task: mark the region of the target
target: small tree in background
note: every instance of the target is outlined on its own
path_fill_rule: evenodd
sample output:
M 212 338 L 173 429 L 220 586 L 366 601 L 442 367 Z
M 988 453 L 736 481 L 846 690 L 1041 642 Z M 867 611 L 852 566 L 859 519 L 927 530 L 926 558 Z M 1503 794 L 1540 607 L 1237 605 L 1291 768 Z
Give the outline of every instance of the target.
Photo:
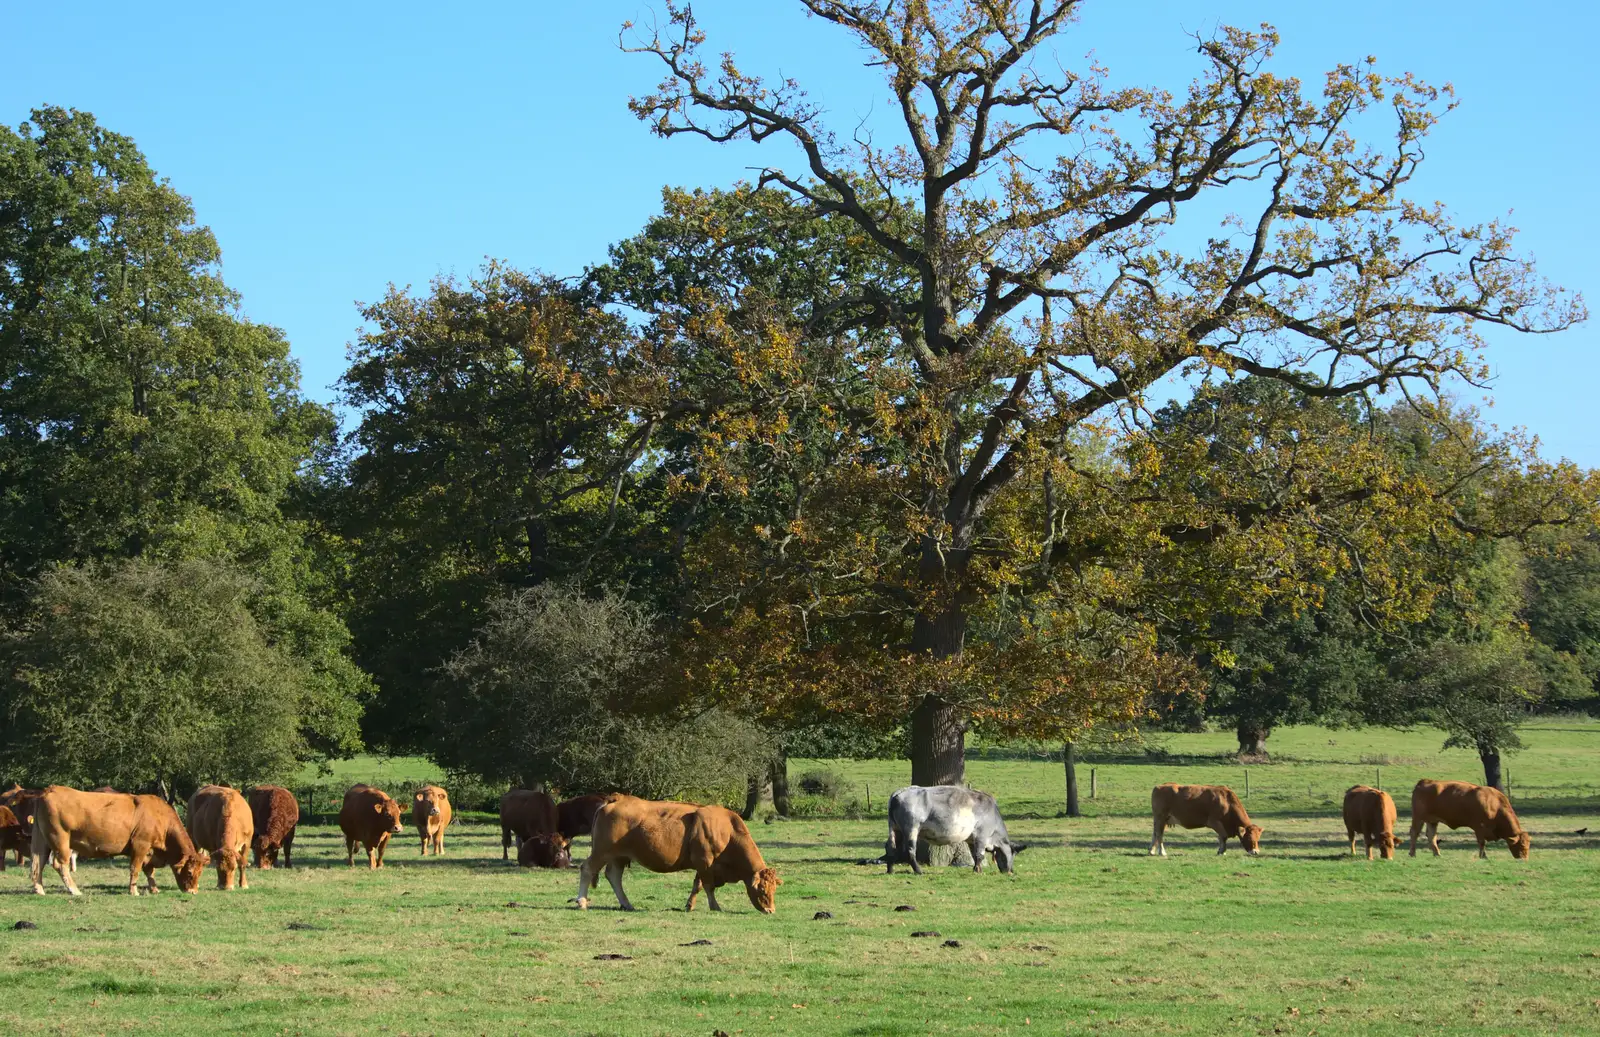
M 55 782 L 85 786 L 105 783 L 126 789 L 158 788 L 170 799 L 208 780 L 235 784 L 288 779 L 313 752 L 312 742 L 349 751 L 358 747 L 359 703 L 318 701 L 322 692 L 313 670 L 272 638 L 251 612 L 254 583 L 219 564 L 195 561 L 160 564 L 131 560 L 95 567 L 52 570 L 38 581 L 34 619 L 7 634 L 3 642 L 6 678 L 0 689 L 5 722 L 0 761 L 6 773 L 34 782 Z
M 689 798 L 736 802 L 745 794 L 749 777 L 766 767 L 774 748 L 756 725 L 717 711 L 691 711 L 667 700 L 663 649 L 656 618 L 647 608 L 609 592 L 591 597 L 571 588 L 547 584 L 492 599 L 476 639 L 446 664 L 438 706 L 441 763 L 528 786 L 547 783 L 567 792 L 617 790 L 654 798 Z

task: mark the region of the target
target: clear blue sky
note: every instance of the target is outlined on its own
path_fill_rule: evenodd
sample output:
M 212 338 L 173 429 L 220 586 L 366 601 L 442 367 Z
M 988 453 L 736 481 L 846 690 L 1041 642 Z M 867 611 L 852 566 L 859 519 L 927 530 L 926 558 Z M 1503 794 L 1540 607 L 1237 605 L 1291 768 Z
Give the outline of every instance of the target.
M 0 66 L 0 120 L 15 126 L 35 104 L 51 103 L 91 111 L 107 126 L 132 136 L 218 235 L 228 282 L 242 292 L 249 317 L 285 328 L 311 394 L 327 400 L 359 321 L 355 303 L 379 297 L 389 282 L 422 286 L 440 272 L 467 275 L 487 256 L 563 275 L 604 258 L 606 244 L 633 233 L 656 208 L 663 184 L 725 186 L 759 161 L 748 148 L 654 139 L 625 110 L 628 96 L 648 92 L 660 77 L 648 59 L 618 53 L 619 23 L 649 17 L 650 4 L 628 0 L 454 5 L 398 3 L 14 3 L 4 5 L 7 43 Z M 1377 55 L 1383 69 L 1455 84 L 1462 106 L 1434 137 L 1416 196 L 1447 201 L 1465 218 L 1511 215 L 1546 274 L 1600 305 L 1600 223 L 1593 191 L 1600 82 L 1589 62 L 1600 28 L 1600 4 L 1552 1 L 1510 5 L 1474 1 L 1322 4 L 1235 0 L 1090 1 L 1084 20 L 1056 48 L 1066 64 L 1093 50 L 1119 84 L 1183 87 L 1196 68 L 1187 32 L 1273 21 L 1285 37 L 1275 69 L 1315 83 L 1331 64 Z M 793 76 L 808 84 L 843 128 L 883 115 L 880 80 L 845 38 L 784 0 L 700 0 L 695 6 L 714 50 L 734 49 L 745 71 Z M 1493 422 L 1537 432 L 1549 454 L 1600 467 L 1598 322 L 1556 338 L 1496 337 Z

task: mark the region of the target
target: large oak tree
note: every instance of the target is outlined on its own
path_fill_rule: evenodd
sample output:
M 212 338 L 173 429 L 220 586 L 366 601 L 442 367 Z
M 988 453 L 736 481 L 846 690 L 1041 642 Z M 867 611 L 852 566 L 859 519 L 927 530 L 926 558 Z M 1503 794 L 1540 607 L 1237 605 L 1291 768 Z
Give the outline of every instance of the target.
M 1451 103 L 1448 92 L 1362 64 L 1335 67 L 1315 89 L 1271 69 L 1275 33 L 1228 29 L 1198 42 L 1199 73 L 1184 91 L 1114 87 L 1106 70 L 1061 68 L 1055 49 L 1089 50 L 1069 34 L 1080 0 L 871 3 L 801 0 L 808 11 L 866 50 L 899 121 L 897 142 L 837 133 L 796 81 L 765 82 L 727 55 L 710 65 L 700 57 L 705 37 L 690 10 L 669 5 L 670 25 L 628 40 L 666 68 L 661 88 L 631 105 L 658 135 L 788 143 L 755 186 L 780 192 L 909 287 L 886 291 L 883 279 L 840 293 L 806 320 L 750 297 L 703 308 L 672 330 L 683 342 L 721 347 L 732 368 L 723 383 L 676 383 L 683 396 L 639 415 L 693 414 L 713 429 L 700 471 L 747 475 L 761 466 L 726 459 L 759 448 L 781 466 L 794 414 L 812 415 L 808 443 L 833 443 L 789 490 L 787 515 L 706 555 L 710 569 L 741 573 L 716 600 L 719 626 L 744 629 L 792 677 L 821 653 L 854 646 L 858 700 L 913 701 L 913 780 L 926 785 L 961 780 L 967 720 L 1036 727 L 1083 722 L 1093 699 L 1127 700 L 1160 669 L 1152 612 L 1299 594 L 1298 571 L 1356 566 L 1361 550 L 1329 538 L 1318 517 L 1343 506 L 1377 507 L 1399 522 L 1410 504 L 1380 465 L 1308 448 L 1304 462 L 1279 465 L 1268 496 L 1192 493 L 1209 476 L 1204 447 L 1142 440 L 1143 395 L 1164 379 L 1258 375 L 1312 399 L 1431 393 L 1455 379 L 1483 381 L 1481 325 L 1554 332 L 1582 318 L 1582 306 L 1538 279 L 1502 224 L 1459 224 L 1444 206 L 1407 197 L 1428 134 Z M 818 346 L 848 351 L 866 384 L 841 408 L 814 378 Z M 748 683 L 760 662 L 732 654 L 706 672 Z M 1091 456 L 1108 435 L 1114 445 L 1104 465 Z

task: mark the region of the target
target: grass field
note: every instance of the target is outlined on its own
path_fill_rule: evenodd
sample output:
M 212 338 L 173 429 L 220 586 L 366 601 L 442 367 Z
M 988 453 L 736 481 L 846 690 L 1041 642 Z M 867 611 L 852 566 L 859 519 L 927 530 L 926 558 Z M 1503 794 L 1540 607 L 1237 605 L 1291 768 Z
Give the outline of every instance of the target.
M 1566 721 L 1526 732 L 1531 749 L 1510 762 L 1519 808 L 1535 839 L 1532 860 L 1516 864 L 1502 845 L 1480 862 L 1468 832 L 1443 838 L 1444 858 L 1349 860 L 1331 796 L 1380 765 L 1407 818 L 1407 788 L 1420 775 L 1475 778 L 1475 758 L 1438 752 L 1434 733 L 1291 731 L 1273 735 L 1280 762 L 1252 769 L 1250 809 L 1265 823 L 1264 857 L 1214 856 L 1209 831 L 1169 833 L 1169 859 L 1148 859 L 1148 787 L 1158 779 L 1241 782 L 1222 735 L 1170 738 L 1165 761 L 1096 761 L 1102 790 L 1091 817 L 1059 820 L 1060 763 L 975 759 L 972 783 L 996 792 L 1012 817 L 1012 837 L 1030 844 L 1015 878 L 946 868 L 919 878 L 857 863 L 882 851 L 882 819 L 813 818 L 755 824 L 755 836 L 784 877 L 776 917 L 759 916 L 740 892 L 728 890 L 723 915 L 681 911 L 691 878 L 630 872 L 628 887 L 641 911 L 623 915 L 604 886 L 588 914 L 570 908 L 576 874 L 523 871 L 501 864 L 498 829 L 475 823 L 451 829 L 447 858 L 419 860 L 415 838 L 397 840 L 385 871 L 347 870 L 335 828 L 301 829 L 299 869 L 253 874 L 250 891 L 217 893 L 211 873 L 195 898 L 173 893 L 130 899 L 121 865 L 85 862 L 79 875 L 88 895 L 73 901 L 47 872 L 48 897 L 33 897 L 19 869 L 0 875 L 0 1022 L 8 1033 L 670 1034 L 1179 1033 L 1375 1034 L 1600 1032 L 1600 794 L 1600 724 Z M 833 768 L 879 797 L 905 779 L 903 764 L 795 763 Z M 425 763 L 387 763 L 396 787 L 429 775 Z M 356 761 L 343 776 L 375 777 L 376 760 Z M 10 931 L 15 919 L 33 920 L 37 930 Z

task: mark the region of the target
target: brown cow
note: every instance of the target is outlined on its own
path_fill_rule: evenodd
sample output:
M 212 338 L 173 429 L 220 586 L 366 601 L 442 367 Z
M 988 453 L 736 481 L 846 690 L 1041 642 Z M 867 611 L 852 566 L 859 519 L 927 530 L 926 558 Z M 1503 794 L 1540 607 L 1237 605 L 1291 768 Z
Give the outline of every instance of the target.
M 522 867 L 533 867 L 563 869 L 571 866 L 570 841 L 559 833 L 537 833 L 521 841 L 518 850 L 518 864 Z
M 1440 856 L 1436 830 L 1441 822 L 1452 829 L 1471 828 L 1476 836 L 1480 858 L 1487 858 L 1486 846 L 1488 841 L 1505 840 L 1515 860 L 1526 860 L 1530 855 L 1531 837 L 1522 827 L 1506 794 L 1491 786 L 1479 786 L 1466 782 L 1423 779 L 1414 787 L 1412 798 L 1412 816 L 1410 838 L 1410 856 L 1415 857 L 1418 834 L 1426 824 L 1428 841 L 1435 857 Z
M 346 792 L 339 816 L 339 824 L 347 844 L 347 864 L 353 866 L 355 848 L 358 843 L 364 845 L 371 870 L 383 867 L 383 855 L 391 835 L 404 832 L 398 803 L 381 790 L 365 784 L 355 784 Z
M 437 856 L 444 853 L 444 830 L 452 820 L 452 810 L 446 790 L 436 785 L 427 785 L 419 789 L 413 794 L 412 823 L 418 830 L 421 841 L 422 856 L 427 856 L 430 844 Z
M 240 889 L 248 889 L 246 854 L 254 838 L 254 820 L 249 804 L 238 791 L 226 786 L 206 785 L 196 791 L 188 802 L 188 827 L 195 844 L 201 849 L 212 853 L 216 865 L 218 890 L 232 891 L 236 872 Z
M 1156 786 L 1152 793 L 1153 833 L 1150 855 L 1166 856 L 1163 831 L 1170 822 L 1188 829 L 1208 827 L 1218 835 L 1218 855 L 1225 854 L 1228 837 L 1238 837 L 1243 849 L 1251 856 L 1259 856 L 1259 839 L 1264 829 L 1253 824 L 1238 797 L 1228 786 L 1182 785 L 1169 783 Z
M 48 857 L 72 895 L 81 895 L 69 868 L 73 852 L 91 859 L 124 856 L 130 857 L 129 893 L 138 896 L 138 874 L 143 870 L 151 894 L 159 893 L 154 872 L 157 866 L 170 866 L 181 892 L 196 893 L 201 873 L 209 860 L 208 855 L 197 850 L 173 808 L 160 796 L 86 792 L 54 785 L 45 788 L 34 805 L 31 878 L 35 894 L 43 894 L 42 869 Z
M 557 833 L 558 829 L 558 813 L 555 800 L 547 793 L 522 789 L 512 789 L 502 796 L 500 803 L 500 822 L 502 830 L 503 860 L 509 859 L 508 849 L 514 836 L 521 861 L 521 844 L 536 835 Z
M 6 853 L 11 850 L 17 850 L 19 866 L 21 861 L 21 851 L 24 844 L 30 837 L 16 816 L 8 807 L 0 806 L 0 872 L 4 872 L 7 866 Z
M 294 795 L 284 788 L 270 785 L 253 787 L 248 794 L 255 834 L 251 846 L 255 860 L 255 866 L 263 870 L 268 870 L 275 866 L 279 850 L 283 852 L 285 868 L 292 868 L 292 847 L 299 817 L 298 803 Z
M 591 835 L 595 815 L 607 800 L 605 795 L 589 794 L 572 798 L 560 803 L 557 809 L 558 815 L 557 830 L 569 841 L 581 835 Z
M 1397 845 L 1394 829 L 1396 817 L 1396 807 L 1388 792 L 1358 784 L 1347 791 L 1343 805 L 1343 817 L 1348 836 L 1351 856 L 1355 856 L 1355 841 L 1358 833 L 1363 837 L 1367 860 L 1372 860 L 1373 845 L 1379 846 L 1381 859 L 1393 859 Z
M 0 794 L 0 805 L 11 810 L 17 823 L 21 826 L 22 846 L 13 846 L 16 852 L 16 863 L 20 865 L 26 857 L 31 856 L 31 843 L 33 823 L 34 805 L 42 790 L 24 788 L 14 782 L 11 788 Z
M 622 876 L 631 861 L 657 873 L 693 870 L 696 876 L 685 908 L 692 912 L 698 892 L 704 888 L 712 911 L 721 911 L 714 890 L 723 885 L 743 881 L 752 904 L 763 913 L 774 914 L 776 888 L 781 882 L 774 870 L 766 865 L 742 818 L 729 808 L 674 802 L 649 801 L 623 795 L 611 795 L 596 815 L 592 832 L 593 844 L 590 856 L 581 866 L 577 902 L 579 909 L 588 909 L 588 888 L 596 882 L 602 867 L 623 911 L 635 910 L 623 891 Z

